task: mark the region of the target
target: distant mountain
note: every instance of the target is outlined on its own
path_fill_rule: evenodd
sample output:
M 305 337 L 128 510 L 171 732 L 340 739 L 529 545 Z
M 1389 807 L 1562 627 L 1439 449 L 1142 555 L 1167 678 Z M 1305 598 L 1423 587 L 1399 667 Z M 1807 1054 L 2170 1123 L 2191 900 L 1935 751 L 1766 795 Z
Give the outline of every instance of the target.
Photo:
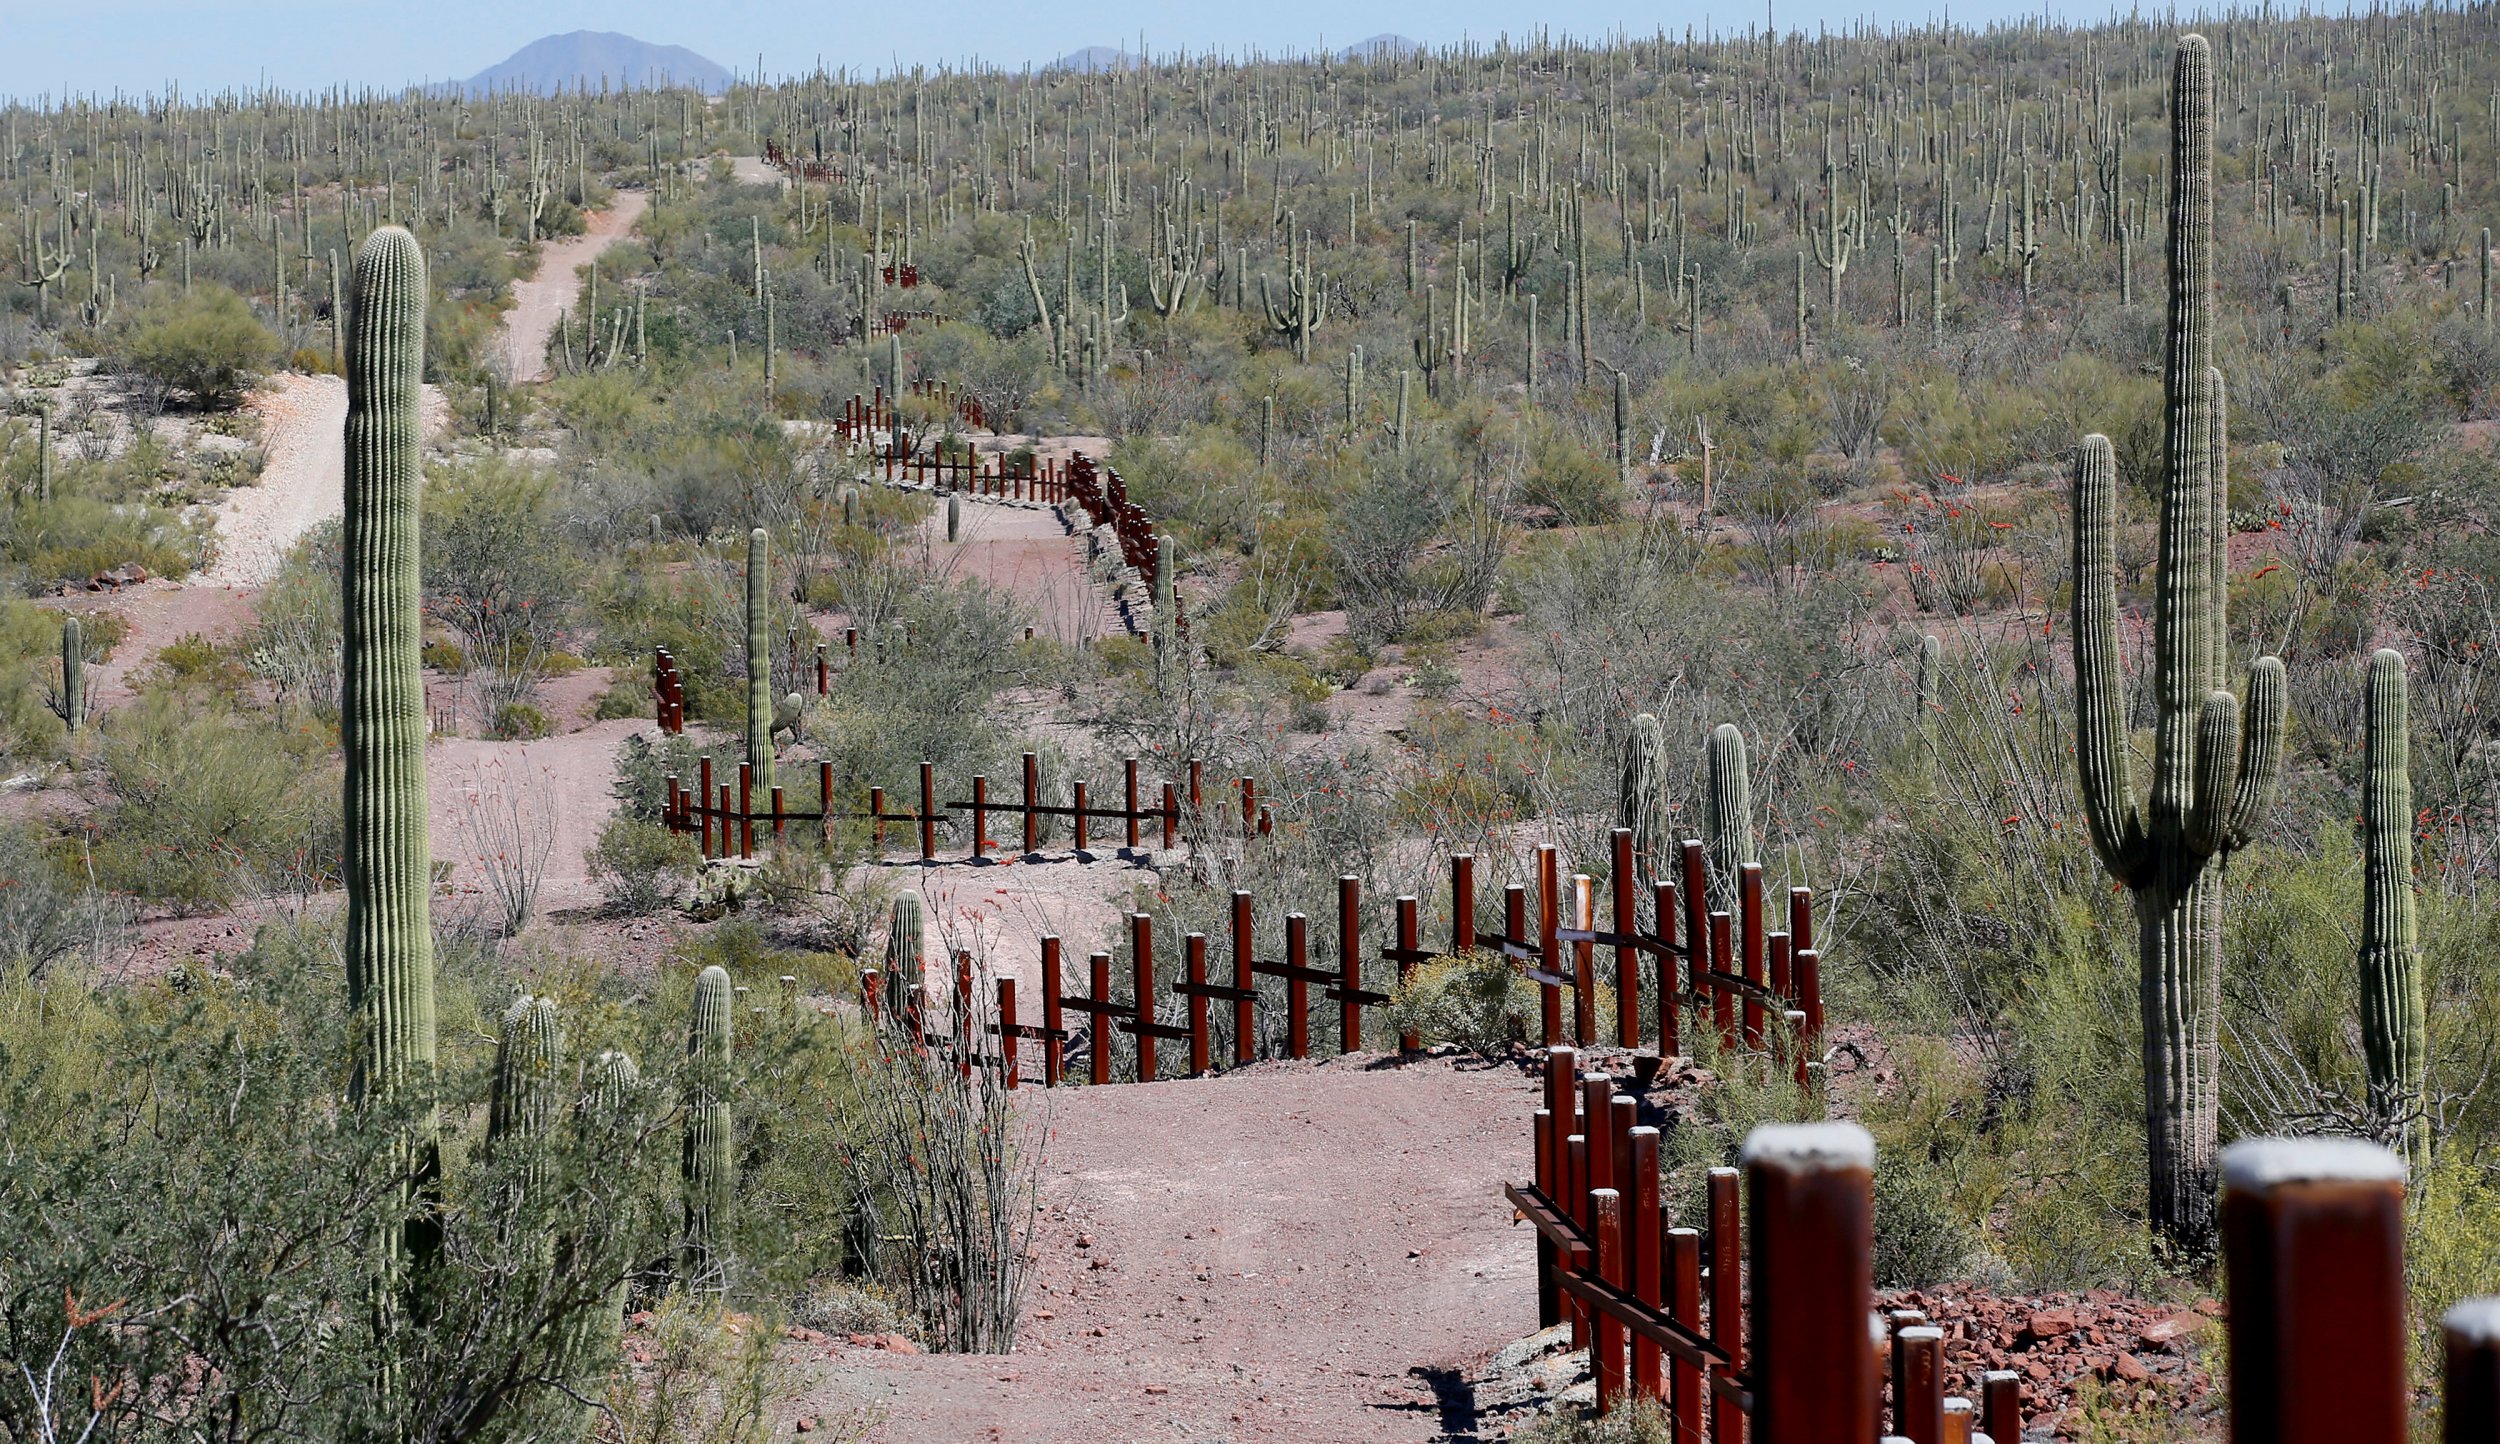
M 1418 41 L 1392 33 L 1382 33 L 1340 50 L 1337 58 L 1349 61 L 1361 60 L 1400 59 L 1416 54 L 1424 48 Z
M 597 91 L 603 83 L 612 90 L 683 85 L 709 92 L 724 91 L 733 80 L 729 70 L 681 46 L 655 45 L 618 33 L 578 31 L 539 39 L 462 83 L 469 94 L 521 90 L 544 95 L 585 85 Z
M 1088 46 L 1056 59 L 1043 68 L 1048 70 L 1095 73 L 1140 67 L 1140 57 L 1121 48 L 1101 46 Z

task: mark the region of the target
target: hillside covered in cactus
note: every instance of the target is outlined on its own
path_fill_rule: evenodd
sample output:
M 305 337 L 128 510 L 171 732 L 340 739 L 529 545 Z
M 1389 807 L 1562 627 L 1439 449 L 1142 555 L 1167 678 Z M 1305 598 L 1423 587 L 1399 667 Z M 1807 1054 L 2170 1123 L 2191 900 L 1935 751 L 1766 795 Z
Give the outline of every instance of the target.
M 1082 51 L 1049 68 L 864 69 L 769 53 L 754 76 L 641 60 L 633 81 L 0 104 L 0 1220 L 0 1439 L 526 1441 L 1208 1438 L 1601 1441 L 1680 1437 L 1625 1396 L 1699 1358 L 1768 1444 L 1804 1437 L 1778 1369 L 1800 1267 L 1771 1246 L 1808 1176 L 1871 1190 L 1862 1258 L 1820 1233 L 1816 1280 L 1846 1266 L 1890 1322 L 1891 1431 L 1930 1444 L 1991 1421 L 2033 1439 L 2242 1439 L 2300 1384 L 2301 1309 L 2252 1310 L 2252 1200 L 2290 1182 L 2367 1188 L 2393 1283 L 2342 1314 L 2417 1438 L 2470 1427 L 2500 1279 L 2500 911 L 2500 326 L 2500 11 L 2472 3 L 2347 15 L 1761 29 L 1419 46 L 1394 35 L 1299 58 Z M 1597 1316 L 1647 1306 L 1695 1323 L 1684 1353 L 1647 1354 Z

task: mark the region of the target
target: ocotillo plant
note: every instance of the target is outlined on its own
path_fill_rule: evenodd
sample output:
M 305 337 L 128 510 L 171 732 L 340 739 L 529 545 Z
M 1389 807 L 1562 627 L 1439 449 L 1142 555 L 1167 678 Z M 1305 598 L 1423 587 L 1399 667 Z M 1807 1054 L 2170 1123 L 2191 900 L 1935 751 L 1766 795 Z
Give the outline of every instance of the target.
M 1644 888 L 1671 874 L 1670 862 L 1674 840 L 1670 834 L 1666 788 L 1666 742 L 1664 729 L 1654 714 L 1638 713 L 1625 740 L 1616 824 L 1632 832 L 1633 856 Z
M 752 782 L 759 795 L 768 796 L 774 783 L 774 751 L 771 734 L 775 703 L 771 685 L 771 646 L 768 615 L 770 591 L 769 534 L 763 527 L 752 528 L 748 541 L 745 588 L 747 695 L 746 755 L 752 767 Z
M 2155 609 L 2155 777 L 2148 801 L 2138 802 L 2131 775 L 2116 593 L 2115 458 L 2106 436 L 2085 437 L 2074 474 L 2073 639 L 2079 716 L 2076 743 L 2084 807 L 2093 845 L 2112 875 L 2132 892 L 2137 915 L 2151 1221 L 2165 1240 L 2194 1252 L 2208 1248 L 2213 1234 L 2219 1111 L 2220 918 L 2214 859 L 2247 841 L 2271 803 L 2279 768 L 2285 701 L 2281 662 L 2262 657 L 2249 669 L 2247 707 L 2221 686 L 2225 653 L 2225 397 L 2212 357 L 2213 84 L 2208 43 L 2190 34 L 2177 45 L 2174 74 L 2164 452 Z
M 421 595 L 419 572 L 421 393 L 428 283 L 422 250 L 407 230 L 387 225 L 370 234 L 356 252 L 348 342 L 348 407 L 345 425 L 343 611 L 344 870 L 347 894 L 344 951 L 350 1006 L 361 1032 L 350 1097 L 378 1101 L 423 1089 L 436 1059 L 435 988 L 430 926 L 431 865 L 425 756 L 426 726 L 420 665 Z M 438 1166 L 436 1124 L 421 1118 L 410 1141 L 412 1177 L 423 1180 Z M 388 1251 L 423 1250 L 431 1237 L 414 1227 Z
M 62 680 L 57 709 L 67 731 L 74 734 L 81 730 L 87 715 L 87 701 L 84 672 L 85 648 L 82 623 L 76 615 L 63 618 L 60 645 Z
M 733 991 L 729 974 L 716 964 L 703 969 L 695 984 L 688 1038 L 690 1068 L 684 1129 L 682 1174 L 685 1190 L 685 1236 L 681 1264 L 683 1281 L 692 1290 L 719 1292 L 726 1288 L 726 1248 L 734 1191 L 734 1158 L 729 1090 L 731 1064 Z
M 2365 894 L 2359 962 L 2362 1024 L 2372 1109 L 2387 1140 L 2418 1167 L 2428 1159 L 2428 1129 L 2421 1116 L 2426 1084 L 2426 1021 L 2421 986 L 2413 876 L 2414 813 L 2409 775 L 2407 676 L 2402 655 L 2382 649 L 2371 658 L 2365 704 L 2366 763 L 2361 812 Z
M 1742 867 L 1756 860 L 1750 793 L 1747 747 L 1742 732 L 1732 724 L 1720 724 L 1710 735 L 1707 748 L 1708 776 L 1705 803 L 1705 828 L 1711 872 L 1712 908 L 1732 912 L 1736 911 L 1738 881 Z

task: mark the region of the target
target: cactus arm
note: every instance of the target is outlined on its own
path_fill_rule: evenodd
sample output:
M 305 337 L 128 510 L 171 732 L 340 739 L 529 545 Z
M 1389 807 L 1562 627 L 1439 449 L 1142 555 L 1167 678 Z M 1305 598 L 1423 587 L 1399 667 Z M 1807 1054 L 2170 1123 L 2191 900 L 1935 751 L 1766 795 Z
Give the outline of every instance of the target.
M 2136 801 L 2126 727 L 2127 708 L 2121 670 L 2115 558 L 2115 457 L 2107 437 L 2097 434 L 2085 437 L 2076 459 L 2073 483 L 2073 594 L 2071 626 L 2077 689 L 2077 751 L 2080 767 L 2080 791 L 2091 838 L 2104 863 L 2121 882 L 2128 882 L 2140 871 L 2144 829 Z
M 2198 856 L 2210 856 L 2227 846 L 2233 786 L 2238 772 L 2241 724 L 2239 699 L 2224 689 L 2208 693 L 2199 712 L 2192 769 L 2186 839 L 2190 851 Z
M 2237 771 L 2228 821 L 2221 844 L 2228 849 L 2245 846 L 2270 812 L 2278 794 L 2287 704 L 2285 669 L 2279 658 L 2268 656 L 2253 661 L 2247 675 Z

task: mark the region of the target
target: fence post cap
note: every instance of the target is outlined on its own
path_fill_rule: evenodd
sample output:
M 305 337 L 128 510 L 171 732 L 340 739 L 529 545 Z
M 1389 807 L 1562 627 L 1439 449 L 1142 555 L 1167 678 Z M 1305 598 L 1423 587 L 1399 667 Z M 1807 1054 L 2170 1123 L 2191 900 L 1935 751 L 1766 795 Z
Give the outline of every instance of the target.
M 2260 1193 L 2285 1184 L 2311 1182 L 2405 1182 L 2406 1166 L 2396 1154 L 2377 1144 L 2355 1139 L 2319 1138 L 2262 1138 L 2242 1141 L 2223 1150 L 2220 1160 L 2227 1190 Z
M 2484 1296 L 2461 1301 L 2445 1313 L 2442 1322 L 2447 1333 L 2468 1342 L 2487 1346 L 2500 1343 L 2500 1296 Z
M 1875 1158 L 1875 1143 L 1867 1130 L 1850 1122 L 1764 1125 L 1753 1130 L 1747 1137 L 1740 1156 L 1748 1167 L 1758 1165 L 1796 1172 L 1816 1172 L 1855 1168 L 1873 1169 Z
M 2020 1371 L 2004 1369 L 1986 1371 L 1982 1376 L 1983 1381 L 2012 1380 L 2020 1381 L 2024 1376 Z
M 1905 1326 L 1897 1331 L 1895 1338 L 1908 1341 L 1942 1340 L 1944 1332 L 1940 1326 L 1929 1324 Z

